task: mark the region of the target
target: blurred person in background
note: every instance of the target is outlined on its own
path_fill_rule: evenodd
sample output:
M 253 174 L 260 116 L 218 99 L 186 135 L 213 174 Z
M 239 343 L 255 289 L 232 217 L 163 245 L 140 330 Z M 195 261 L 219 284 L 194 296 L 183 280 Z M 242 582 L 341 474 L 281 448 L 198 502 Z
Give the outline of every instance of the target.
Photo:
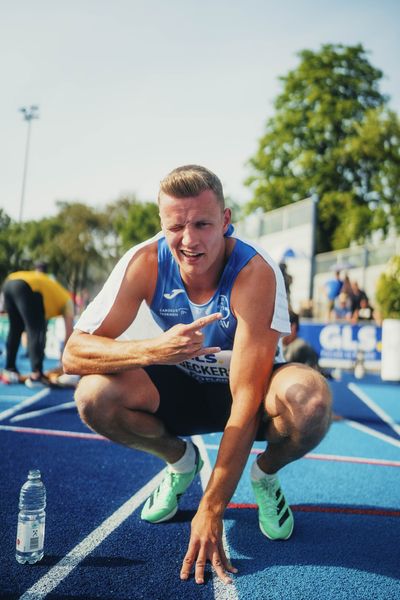
M 360 288 L 357 281 L 351 281 L 351 303 L 352 317 L 355 313 L 360 307 L 361 300 L 368 299 L 365 291 Z
M 358 306 L 353 313 L 352 317 L 352 321 L 356 323 L 360 321 L 370 321 L 374 320 L 374 309 L 370 304 L 367 296 L 361 298 Z
M 345 320 L 350 321 L 352 316 L 351 301 L 350 296 L 346 293 L 343 292 L 335 299 L 333 308 L 330 315 L 330 320 Z
M 289 316 L 291 330 L 290 334 L 282 338 L 284 358 L 288 362 L 298 362 L 309 365 L 311 367 L 319 370 L 318 363 L 318 355 L 314 348 L 298 335 L 299 325 L 299 317 L 297 313 L 290 311 Z
M 49 319 L 60 316 L 64 317 L 65 329 L 65 343 L 70 336 L 73 326 L 73 303 L 69 292 L 60 284 L 46 274 L 47 268 L 46 263 L 36 263 L 35 270 L 14 272 L 7 277 L 3 286 L 4 306 L 9 318 L 9 329 L 6 344 L 6 366 L 2 373 L 2 380 L 6 383 L 13 383 L 24 382 L 29 387 L 42 387 L 50 384 L 50 380 L 44 375 L 43 369 L 46 341 L 47 323 Z M 31 366 L 31 373 L 27 378 L 21 377 L 16 364 L 17 356 L 22 334 L 26 330 L 28 353 Z
M 353 294 L 353 285 L 347 273 L 344 276 L 342 286 L 340 292 L 340 293 L 344 293 L 348 295 L 350 299 L 352 298 Z
M 326 281 L 324 288 L 327 300 L 327 318 L 330 319 L 333 311 L 335 300 L 339 295 L 343 286 L 343 282 L 340 277 L 340 271 L 335 271 L 335 277 Z
M 282 260 L 279 264 L 279 267 L 283 276 L 284 280 L 285 288 L 287 296 L 289 309 L 291 306 L 291 285 L 293 282 L 293 278 L 288 271 L 286 263 Z

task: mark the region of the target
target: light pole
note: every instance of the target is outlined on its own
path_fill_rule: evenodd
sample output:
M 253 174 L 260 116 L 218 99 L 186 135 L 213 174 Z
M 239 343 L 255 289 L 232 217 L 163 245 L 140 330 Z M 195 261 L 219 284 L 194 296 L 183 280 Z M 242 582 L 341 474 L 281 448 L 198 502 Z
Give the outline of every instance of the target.
M 19 218 L 19 222 L 23 221 L 22 220 L 24 201 L 26 182 L 27 171 L 28 165 L 29 151 L 30 139 L 31 127 L 31 123 L 32 119 L 36 119 L 40 117 L 38 113 L 39 107 L 35 105 L 31 105 L 29 108 L 23 107 L 19 109 L 23 114 L 24 119 L 28 124 L 26 144 L 24 164 L 23 176 L 21 196 L 20 203 Z

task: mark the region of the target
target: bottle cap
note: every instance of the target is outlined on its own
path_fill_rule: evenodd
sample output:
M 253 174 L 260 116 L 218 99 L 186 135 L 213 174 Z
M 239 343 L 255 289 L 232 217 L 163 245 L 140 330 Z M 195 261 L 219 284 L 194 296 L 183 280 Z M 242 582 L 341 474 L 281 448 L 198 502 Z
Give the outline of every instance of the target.
M 28 475 L 28 479 L 37 479 L 41 477 L 41 475 L 40 470 L 36 469 L 30 469 Z

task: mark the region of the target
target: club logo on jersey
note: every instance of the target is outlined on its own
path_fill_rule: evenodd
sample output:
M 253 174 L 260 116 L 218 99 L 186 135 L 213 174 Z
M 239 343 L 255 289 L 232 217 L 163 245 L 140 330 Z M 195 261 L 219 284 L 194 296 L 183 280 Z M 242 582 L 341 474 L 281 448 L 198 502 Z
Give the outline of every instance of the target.
M 229 326 L 229 322 L 230 310 L 228 298 L 224 295 L 220 295 L 218 301 L 218 311 L 222 313 L 222 318 L 219 322 L 221 326 L 227 329 Z
M 164 296 L 166 299 L 171 300 L 173 299 L 178 295 L 182 293 L 186 293 L 184 289 L 180 289 L 174 288 L 171 293 L 165 293 Z

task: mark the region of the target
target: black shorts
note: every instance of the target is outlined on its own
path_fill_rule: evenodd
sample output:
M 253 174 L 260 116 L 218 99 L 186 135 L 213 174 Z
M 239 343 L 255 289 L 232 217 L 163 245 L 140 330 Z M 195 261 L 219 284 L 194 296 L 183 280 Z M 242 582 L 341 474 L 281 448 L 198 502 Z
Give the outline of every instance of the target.
M 160 394 L 160 404 L 155 414 L 164 424 L 171 434 L 186 436 L 224 431 L 231 409 L 232 399 L 229 383 L 201 383 L 175 366 L 153 365 L 144 369 L 151 379 Z M 261 423 L 256 438 L 261 441 L 265 440 L 265 424 Z M 274 371 L 286 363 L 273 365 Z

